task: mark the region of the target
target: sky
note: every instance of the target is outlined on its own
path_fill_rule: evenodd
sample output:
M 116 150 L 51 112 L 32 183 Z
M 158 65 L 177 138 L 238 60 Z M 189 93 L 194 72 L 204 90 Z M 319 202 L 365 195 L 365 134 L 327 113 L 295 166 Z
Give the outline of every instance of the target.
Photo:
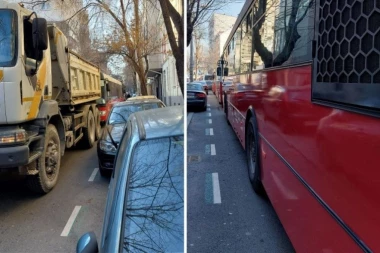
M 238 16 L 245 2 L 246 1 L 236 1 L 236 2 L 228 4 L 224 8 L 219 11 L 218 12 L 218 13 L 233 16 Z

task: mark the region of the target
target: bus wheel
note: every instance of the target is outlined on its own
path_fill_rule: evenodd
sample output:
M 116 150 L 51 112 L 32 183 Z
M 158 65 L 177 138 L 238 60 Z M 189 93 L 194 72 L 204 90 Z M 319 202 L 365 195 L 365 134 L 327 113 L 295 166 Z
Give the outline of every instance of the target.
M 231 125 L 229 120 L 228 117 L 228 106 L 227 99 L 227 95 L 225 92 L 224 97 L 224 109 L 226 118 L 228 125 Z
M 259 151 L 258 134 L 255 125 L 255 121 L 253 117 L 251 117 L 247 126 L 246 143 L 246 151 L 248 166 L 248 172 L 250 181 L 253 188 L 256 193 L 263 196 L 264 190 L 262 184 L 260 180 L 260 176 L 259 155 Z
M 44 151 L 40 158 L 39 157 L 35 163 L 36 168 L 39 174 L 27 176 L 27 184 L 28 188 L 35 192 L 45 194 L 52 190 L 57 183 L 60 166 L 61 154 L 60 145 L 60 141 L 58 133 L 54 125 L 49 124 L 46 130 L 44 147 Z

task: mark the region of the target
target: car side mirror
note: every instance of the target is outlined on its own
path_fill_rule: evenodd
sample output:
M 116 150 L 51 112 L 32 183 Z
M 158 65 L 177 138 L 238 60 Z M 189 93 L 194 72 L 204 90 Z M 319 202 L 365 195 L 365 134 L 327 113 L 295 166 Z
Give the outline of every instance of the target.
M 76 250 L 77 253 L 97 253 L 99 252 L 98 245 L 95 233 L 93 232 L 89 232 L 85 234 L 81 236 L 81 237 L 78 241 L 77 245 Z

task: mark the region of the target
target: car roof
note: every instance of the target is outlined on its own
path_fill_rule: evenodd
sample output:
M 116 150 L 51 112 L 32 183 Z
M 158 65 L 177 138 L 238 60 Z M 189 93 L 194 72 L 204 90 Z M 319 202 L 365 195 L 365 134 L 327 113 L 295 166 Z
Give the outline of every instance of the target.
M 116 107 L 128 105 L 134 104 L 151 103 L 156 103 L 160 102 L 163 103 L 160 99 L 154 98 L 136 99 L 130 99 L 130 98 L 125 101 L 119 102 L 114 105 L 114 107 Z
M 148 95 L 144 96 L 140 96 L 132 97 L 128 98 L 128 100 L 133 100 L 148 99 L 157 99 L 157 97 L 152 95 Z
M 139 134 L 140 139 L 150 139 L 163 137 L 183 135 L 184 133 L 184 110 L 183 106 L 172 106 L 168 107 L 141 111 L 131 114 L 130 119 L 135 118 L 137 122 Z

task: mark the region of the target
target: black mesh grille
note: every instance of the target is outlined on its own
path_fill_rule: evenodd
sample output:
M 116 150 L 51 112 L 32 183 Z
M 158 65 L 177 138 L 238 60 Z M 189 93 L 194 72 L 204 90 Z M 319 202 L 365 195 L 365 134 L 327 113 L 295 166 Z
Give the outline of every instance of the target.
M 318 34 L 317 39 L 317 52 L 316 56 L 317 72 L 317 82 L 339 83 L 380 83 L 380 0 L 363 0 L 359 1 L 349 0 L 337 0 L 331 1 L 321 0 L 319 7 L 319 23 L 317 27 Z

